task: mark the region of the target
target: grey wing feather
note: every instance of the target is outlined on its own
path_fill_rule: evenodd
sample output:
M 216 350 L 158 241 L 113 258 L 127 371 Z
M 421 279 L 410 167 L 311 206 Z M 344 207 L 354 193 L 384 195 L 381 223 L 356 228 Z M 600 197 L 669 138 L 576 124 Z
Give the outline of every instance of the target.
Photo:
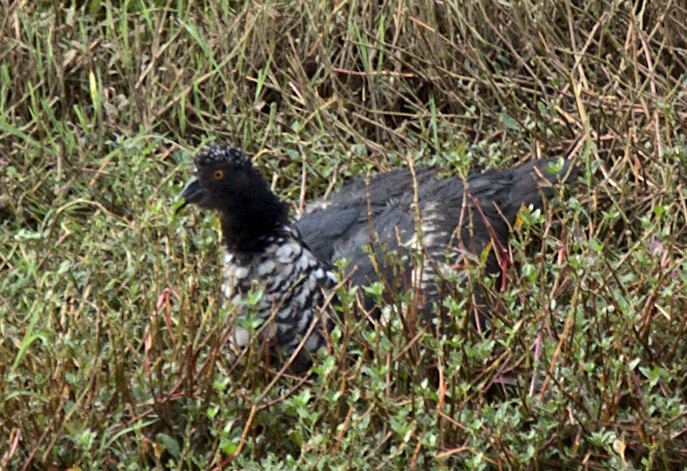
M 556 159 L 534 161 L 515 167 L 470 175 L 466 182 L 459 177 L 437 178 L 433 168 L 421 168 L 416 170 L 422 242 L 430 257 L 439 258 L 452 246 L 462 245 L 469 253 L 479 254 L 494 236 L 499 244 L 506 244 L 513 223 L 522 205 L 541 207 L 544 198 L 552 197 L 554 190 L 552 184 L 565 181 L 577 175 L 578 171 L 569 161 L 564 160 L 558 172 L 549 172 L 550 167 L 555 167 Z M 330 264 L 341 258 L 349 259 L 349 280 L 356 286 L 380 280 L 370 256 L 371 246 L 387 283 L 399 282 L 393 263 L 385 263 L 385 254 L 395 252 L 399 256 L 408 255 L 416 246 L 417 221 L 413 206 L 414 199 L 413 178 L 408 169 L 400 169 L 373 177 L 366 183 L 364 179 L 355 180 L 330 197 L 311 206 L 296 224 L 306 242 L 320 259 Z M 487 272 L 495 272 L 499 269 L 493 252 L 487 262 Z M 423 267 L 431 272 L 432 266 Z

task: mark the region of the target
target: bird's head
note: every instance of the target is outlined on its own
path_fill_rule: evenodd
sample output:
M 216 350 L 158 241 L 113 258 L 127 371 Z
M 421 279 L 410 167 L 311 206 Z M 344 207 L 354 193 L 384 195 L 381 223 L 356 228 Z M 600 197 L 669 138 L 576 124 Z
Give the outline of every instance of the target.
M 193 176 L 186 183 L 179 197 L 184 200 L 178 211 L 189 204 L 195 204 L 202 208 L 210 209 L 223 210 L 238 200 L 242 200 L 250 197 L 252 192 L 263 190 L 266 185 L 263 178 L 252 165 L 250 160 L 245 156 L 241 149 L 224 144 L 204 148 L 194 158 L 195 167 Z
M 194 158 L 195 167 L 193 176 L 188 180 L 179 196 L 184 202 L 177 208 L 177 212 L 189 204 L 195 204 L 202 208 L 217 210 L 221 218 L 225 240 L 229 242 L 234 241 L 241 247 L 252 243 L 250 239 L 261 240 L 289 221 L 287 208 L 270 189 L 264 178 L 241 149 L 225 144 L 221 144 L 208 147 L 200 151 Z

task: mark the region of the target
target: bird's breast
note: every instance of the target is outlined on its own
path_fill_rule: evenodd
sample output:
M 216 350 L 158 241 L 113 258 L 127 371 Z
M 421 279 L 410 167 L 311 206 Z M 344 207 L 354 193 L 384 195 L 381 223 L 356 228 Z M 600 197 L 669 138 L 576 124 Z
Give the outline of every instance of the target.
M 319 321 L 321 308 L 326 299 L 323 290 L 332 288 L 337 280 L 297 238 L 287 235 L 283 237 L 277 237 L 259 253 L 234 253 L 226 251 L 223 258 L 223 279 L 222 292 L 225 304 L 231 310 L 236 310 L 239 320 L 234 337 L 238 346 L 244 346 L 249 342 L 250 336 L 245 328 L 241 326 L 242 320 L 252 315 L 265 322 L 261 336 L 265 339 L 276 339 L 278 345 L 289 349 L 298 345 L 313 323 Z M 321 347 L 321 336 L 318 331 L 312 339 L 306 339 L 305 348 L 310 351 Z

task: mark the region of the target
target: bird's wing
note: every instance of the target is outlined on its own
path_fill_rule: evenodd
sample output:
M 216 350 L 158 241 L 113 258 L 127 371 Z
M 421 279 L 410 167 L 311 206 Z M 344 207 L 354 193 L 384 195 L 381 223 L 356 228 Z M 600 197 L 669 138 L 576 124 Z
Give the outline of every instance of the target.
M 413 176 L 409 169 L 403 168 L 376 175 L 368 179 L 364 178 L 356 178 L 328 197 L 315 201 L 307 206 L 302 216 L 295 223 L 304 241 L 318 258 L 327 263 L 331 264 L 351 251 L 348 247 L 360 241 L 370 218 L 374 219 L 405 198 L 413 191 Z M 420 187 L 434 180 L 435 170 L 428 167 L 423 167 L 416 170 L 415 175 L 416 184 Z M 365 237 L 363 242 L 367 242 L 370 237 Z
M 569 161 L 563 161 L 557 172 L 551 173 L 548 168 L 557 166 L 552 159 L 530 162 L 516 167 L 470 175 L 465 183 L 461 177 L 435 178 L 435 170 L 423 168 L 417 194 L 418 212 L 415 211 L 412 176 L 408 170 L 392 172 L 373 177 L 367 187 L 358 180 L 348 185 L 329 199 L 332 205 L 306 213 L 297 224 L 301 233 L 316 255 L 330 264 L 342 258 L 348 260 L 347 276 L 352 284 L 358 286 L 380 281 L 396 289 L 405 290 L 419 283 L 431 301 L 436 293 L 436 275 L 440 267 L 452 266 L 464 255 L 479 255 L 490 242 L 497 246 L 505 246 L 513 223 L 522 204 L 540 207 L 544 198 L 552 197 L 554 190 L 551 184 L 577 174 Z M 486 261 L 486 272 L 499 273 L 498 260 L 493 249 Z M 414 255 L 420 246 L 424 250 L 421 264 L 414 263 Z
M 554 191 L 551 184 L 576 175 L 576 171 L 567 160 L 553 174 L 549 170 L 557 164 L 554 159 L 530 162 L 517 167 L 471 175 L 466 184 L 459 176 L 442 179 L 426 178 L 419 187 L 418 200 L 419 214 L 415 213 L 413 191 L 407 187 L 401 196 L 389 201 L 370 214 L 365 211 L 350 211 L 345 233 L 332 234 L 333 243 L 328 245 L 328 255 L 334 260 L 345 258 L 349 261 L 349 275 L 353 284 L 360 285 L 379 280 L 378 268 L 389 282 L 398 282 L 398 264 L 392 260 L 406 256 L 405 271 L 410 267 L 411 253 L 421 245 L 425 251 L 425 256 L 436 261 L 445 261 L 447 252 L 452 249 L 453 258 L 465 253 L 477 255 L 490 243 L 505 245 L 518 212 L 522 205 L 542 206 L 543 198 L 551 197 Z M 498 272 L 497 258 L 492 254 L 487 261 L 487 272 Z M 423 269 L 423 279 L 433 276 L 434 268 L 427 264 Z

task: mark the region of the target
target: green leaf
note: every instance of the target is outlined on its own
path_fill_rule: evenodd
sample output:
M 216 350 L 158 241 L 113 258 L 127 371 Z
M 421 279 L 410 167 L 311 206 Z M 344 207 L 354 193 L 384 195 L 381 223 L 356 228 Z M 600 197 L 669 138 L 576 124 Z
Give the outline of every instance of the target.
M 166 434 L 162 433 L 157 433 L 156 438 L 157 442 L 163 446 L 173 457 L 178 459 L 180 456 L 180 448 L 176 440 Z
M 499 118 L 506 128 L 514 130 L 519 130 L 520 128 L 517 121 L 511 116 L 505 113 L 502 113 Z

